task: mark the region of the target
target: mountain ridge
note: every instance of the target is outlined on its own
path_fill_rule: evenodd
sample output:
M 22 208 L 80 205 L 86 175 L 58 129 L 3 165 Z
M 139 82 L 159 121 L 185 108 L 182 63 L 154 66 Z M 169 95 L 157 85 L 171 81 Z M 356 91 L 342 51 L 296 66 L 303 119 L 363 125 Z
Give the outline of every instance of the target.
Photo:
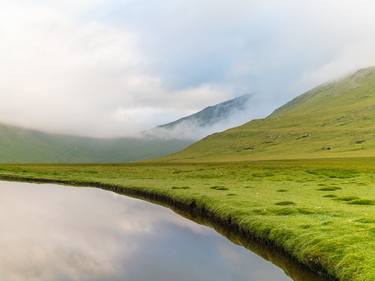
M 215 118 L 224 116 L 225 118 L 229 116 L 232 110 L 243 110 L 246 108 L 246 104 L 249 100 L 251 96 L 250 94 L 246 94 L 211 106 L 205 107 L 204 109 L 193 114 L 179 119 L 175 121 L 165 124 L 157 126 L 157 128 L 166 128 L 174 126 L 181 122 L 188 120 L 192 118 L 197 118 L 199 123 L 197 124 L 203 126 L 207 126 L 212 125 L 217 122 Z M 204 115 L 210 115 L 213 114 L 214 116 L 207 117 Z M 211 111 L 220 111 L 218 112 L 211 113 Z M 227 110 L 229 107 L 229 111 Z
M 118 163 L 144 160 L 163 156 L 181 150 L 194 142 L 194 140 L 174 137 L 162 138 L 145 134 L 139 137 L 105 138 L 98 138 L 55 133 L 44 132 L 39 130 L 25 128 L 8 124 L 0 123 L 0 163 Z M 221 103 L 230 107 L 234 100 L 241 103 L 249 98 L 244 96 L 240 99 L 234 99 Z M 197 113 L 204 112 L 208 109 L 215 109 L 218 105 L 214 105 L 203 110 Z M 220 112 L 222 117 L 229 116 L 231 112 Z M 204 128 L 210 127 L 212 123 L 204 124 L 203 120 L 201 124 Z
M 178 119 L 172 122 L 160 125 L 148 131 L 144 132 L 146 136 L 150 136 L 160 138 L 165 138 L 188 139 L 196 140 L 206 136 L 213 132 L 220 131 L 231 127 L 236 126 L 249 120 L 246 110 L 248 109 L 248 104 L 252 96 L 250 94 L 246 94 L 205 108 L 195 113 Z
M 375 67 L 362 69 L 344 78 L 323 84 L 301 95 L 277 109 L 266 118 L 251 121 L 241 126 L 230 129 L 223 132 L 211 135 L 187 148 L 181 152 L 173 154 L 163 159 L 169 161 L 229 161 L 308 158 L 345 157 L 375 155 L 375 95 Z
M 127 138 L 103 139 L 60 134 L 48 133 L 36 130 L 23 128 L 6 124 L 0 124 L 0 163 L 117 163 L 133 161 L 159 157 L 183 148 L 191 143 L 180 140 L 159 140 L 149 139 Z

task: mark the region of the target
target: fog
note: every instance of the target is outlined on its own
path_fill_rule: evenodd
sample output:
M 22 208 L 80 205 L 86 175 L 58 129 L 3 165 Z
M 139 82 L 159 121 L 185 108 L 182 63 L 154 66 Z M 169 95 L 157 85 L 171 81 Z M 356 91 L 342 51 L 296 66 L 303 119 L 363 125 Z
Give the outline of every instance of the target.
M 143 132 L 142 136 L 160 139 L 178 139 L 195 141 L 217 132 L 242 125 L 252 119 L 257 113 L 257 108 L 260 104 L 260 101 L 255 98 L 250 94 L 248 94 L 229 101 L 206 108 L 193 115 L 183 117 L 183 118 L 171 123 L 165 124 Z
M 287 101 L 318 84 L 363 67 L 375 64 L 375 19 L 372 14 L 375 2 L 367 0 L 308 0 L 304 1 L 292 0 L 281 1 L 241 0 L 224 1 L 166 0 L 151 1 L 139 0 L 74 0 L 59 1 L 51 0 L 2 0 L 0 6 L 0 122 L 54 132 L 101 137 L 134 136 L 143 131 L 193 113 L 206 107 L 249 92 L 255 95 L 253 107 L 246 116 L 248 120 L 265 116 Z M 213 129 L 220 130 L 227 126 Z

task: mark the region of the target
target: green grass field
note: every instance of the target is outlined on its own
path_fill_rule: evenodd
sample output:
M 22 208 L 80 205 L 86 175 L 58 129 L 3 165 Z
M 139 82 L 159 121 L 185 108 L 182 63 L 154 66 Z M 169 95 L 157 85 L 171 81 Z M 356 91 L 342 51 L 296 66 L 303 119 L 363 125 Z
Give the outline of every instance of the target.
M 330 274 L 344 281 L 375 281 L 375 158 L 334 159 L 263 161 L 228 163 L 177 164 L 161 163 L 146 163 L 123 165 L 0 165 L 0 177 L 26 180 L 49 179 L 55 181 L 68 181 L 78 184 L 105 184 L 118 187 L 119 191 L 134 190 L 168 197 L 174 202 L 206 209 L 217 217 L 234 223 L 244 230 L 258 238 L 270 241 L 290 254 L 301 262 L 312 267 L 321 266 Z

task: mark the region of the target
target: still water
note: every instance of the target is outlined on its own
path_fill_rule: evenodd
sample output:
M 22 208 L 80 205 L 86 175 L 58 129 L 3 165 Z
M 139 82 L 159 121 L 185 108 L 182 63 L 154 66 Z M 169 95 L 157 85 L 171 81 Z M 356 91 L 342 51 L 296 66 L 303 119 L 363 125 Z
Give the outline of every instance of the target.
M 41 185 L 20 183 L 0 182 L 0 281 L 165 281 L 283 281 L 292 280 L 283 270 L 241 246 L 236 245 L 217 233 L 212 229 L 186 219 L 164 207 L 97 189 L 63 187 L 55 185 Z M 302 273 L 304 281 L 321 280 L 314 275 Z

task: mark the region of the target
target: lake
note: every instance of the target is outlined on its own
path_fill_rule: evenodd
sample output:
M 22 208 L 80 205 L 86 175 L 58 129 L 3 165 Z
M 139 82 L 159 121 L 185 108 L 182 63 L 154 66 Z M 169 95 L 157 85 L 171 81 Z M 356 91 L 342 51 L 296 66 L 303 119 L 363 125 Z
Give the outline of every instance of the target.
M 6 281 L 123 281 L 286 281 L 290 280 L 321 281 L 322 279 L 299 265 L 295 265 L 289 261 L 281 264 L 285 265 L 284 270 L 241 246 L 235 244 L 211 228 L 189 220 L 164 207 L 95 188 L 78 188 L 46 184 L 42 185 L 10 182 L 0 182 L 0 281 Z M 272 260 L 274 256 L 271 251 L 263 255 Z

